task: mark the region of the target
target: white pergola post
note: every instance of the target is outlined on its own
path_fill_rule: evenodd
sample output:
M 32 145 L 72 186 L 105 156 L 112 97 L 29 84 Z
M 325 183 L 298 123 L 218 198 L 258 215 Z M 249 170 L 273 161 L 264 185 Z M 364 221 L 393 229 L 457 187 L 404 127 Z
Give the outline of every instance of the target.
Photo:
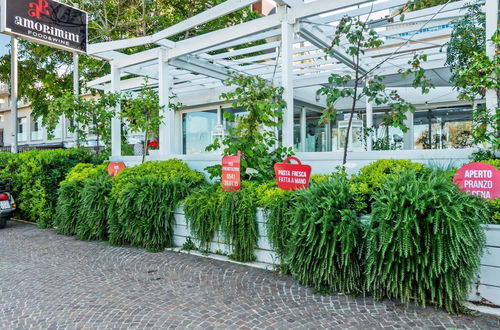
M 373 104 L 367 100 L 366 105 L 366 127 L 369 133 L 367 134 L 366 141 L 366 150 L 368 151 L 372 151 L 373 139 L 372 141 L 373 134 L 372 130 L 373 126 Z
M 172 84 L 172 80 L 169 71 L 168 49 L 162 49 L 160 52 L 158 62 L 159 88 L 158 86 L 160 104 L 163 108 L 160 113 L 163 119 L 160 125 L 159 134 L 159 151 L 160 155 L 169 155 L 174 154 L 175 150 L 174 144 L 175 138 L 175 112 L 169 107 Z
M 115 109 L 116 112 L 111 124 L 111 157 L 121 157 L 121 133 L 120 104 L 118 103 Z M 111 63 L 111 93 L 120 93 L 121 91 L 120 81 L 121 69 L 117 67 L 114 63 Z
M 283 98 L 287 104 L 287 107 L 284 112 L 283 119 L 283 145 L 286 147 L 293 147 L 294 131 L 294 94 L 293 71 L 293 57 L 294 31 L 293 20 L 290 19 L 287 13 L 287 7 L 285 6 L 278 7 L 281 18 L 281 32 L 282 80 L 282 86 L 284 90 Z
M 300 136 L 301 146 L 300 151 L 302 152 L 306 152 L 306 145 L 307 139 L 306 135 L 307 131 L 306 132 L 307 126 L 306 127 L 307 120 L 306 122 L 307 116 L 307 112 L 305 107 L 301 107 L 300 126 Z
M 403 138 L 404 148 L 406 150 L 410 150 L 414 149 L 413 143 L 414 135 L 414 114 L 413 112 L 410 112 L 406 113 L 406 119 L 404 122 L 408 129 L 406 133 L 405 132 Z
M 495 43 L 491 41 L 492 36 L 494 35 L 498 28 L 498 22 L 499 0 L 487 0 L 485 5 L 486 21 L 486 55 L 491 59 L 495 58 L 496 52 L 496 48 Z M 487 90 L 486 95 L 486 106 L 489 110 L 494 116 L 495 109 L 498 105 L 498 98 L 496 90 Z

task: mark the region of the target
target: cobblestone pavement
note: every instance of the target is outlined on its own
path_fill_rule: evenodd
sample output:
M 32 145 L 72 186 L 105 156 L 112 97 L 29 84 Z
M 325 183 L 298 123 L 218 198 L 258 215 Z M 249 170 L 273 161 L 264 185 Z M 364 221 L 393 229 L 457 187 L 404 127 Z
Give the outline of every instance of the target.
M 82 242 L 70 237 L 59 236 L 50 230 L 41 230 L 31 225 L 10 222 L 7 228 L 0 231 L 0 329 L 49 328 L 98 329 L 117 328 L 244 329 L 264 329 L 373 328 L 465 328 L 500 329 L 500 319 L 486 316 L 452 316 L 432 308 L 405 307 L 398 303 L 390 301 L 379 302 L 367 297 L 354 298 L 343 295 L 320 296 L 298 285 L 290 277 L 281 277 L 271 272 L 174 252 L 153 254 L 139 249 L 111 247 L 99 242 Z

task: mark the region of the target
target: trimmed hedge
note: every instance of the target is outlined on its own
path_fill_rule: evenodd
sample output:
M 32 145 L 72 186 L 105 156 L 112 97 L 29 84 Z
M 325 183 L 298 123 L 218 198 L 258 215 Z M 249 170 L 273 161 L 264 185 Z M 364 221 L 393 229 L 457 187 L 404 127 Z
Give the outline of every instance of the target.
M 10 181 L 13 185 L 13 193 L 17 203 L 19 213 L 24 219 L 35 222 L 42 228 L 52 228 L 58 196 L 59 183 L 63 181 L 70 169 L 79 163 L 91 161 L 91 152 L 85 149 L 71 149 L 65 150 L 59 149 L 57 150 L 34 150 L 11 156 L 2 156 L 3 159 L 7 158 L 6 164 L 0 171 L 0 181 Z

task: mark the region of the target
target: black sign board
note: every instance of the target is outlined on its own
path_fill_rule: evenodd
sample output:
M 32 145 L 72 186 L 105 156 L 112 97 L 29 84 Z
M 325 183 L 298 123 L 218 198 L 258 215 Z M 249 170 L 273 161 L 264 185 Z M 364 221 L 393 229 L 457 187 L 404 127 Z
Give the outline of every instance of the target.
M 2 0 L 2 32 L 47 45 L 71 51 L 83 52 L 87 52 L 87 13 L 77 9 L 52 0 Z

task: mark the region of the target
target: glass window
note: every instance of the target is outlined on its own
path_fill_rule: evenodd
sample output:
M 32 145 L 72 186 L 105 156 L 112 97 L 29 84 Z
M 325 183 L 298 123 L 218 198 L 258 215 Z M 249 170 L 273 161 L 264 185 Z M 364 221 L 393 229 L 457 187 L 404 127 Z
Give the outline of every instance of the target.
M 218 123 L 217 110 L 209 110 L 205 111 L 184 113 L 182 117 L 183 133 L 183 154 L 199 154 L 205 152 L 205 148 L 213 142 L 212 136 L 212 132 L 217 124 Z
M 414 145 L 416 149 L 458 149 L 469 148 L 473 146 L 472 139 L 472 132 L 471 108 L 441 108 L 431 110 L 417 111 L 414 116 Z
M 327 135 L 326 133 L 327 129 L 327 125 L 319 124 L 320 114 L 314 114 L 308 113 L 306 120 L 306 131 L 305 152 L 323 152 L 327 151 Z
M 374 150 L 399 150 L 404 148 L 404 135 L 403 131 L 399 128 L 390 126 L 383 125 L 383 119 L 385 115 L 384 113 L 375 113 L 373 118 L 373 128 L 372 139 L 373 137 L 372 148 Z
M 23 118 L 18 118 L 17 123 L 18 121 L 18 140 L 21 141 L 25 141 L 27 140 L 26 123 L 26 119 L 25 117 Z
M 32 117 L 32 124 L 31 122 L 32 127 L 31 134 L 31 139 L 35 141 L 38 140 L 42 140 L 42 127 L 41 120 L 40 118 L 36 120 L 35 121 Z

